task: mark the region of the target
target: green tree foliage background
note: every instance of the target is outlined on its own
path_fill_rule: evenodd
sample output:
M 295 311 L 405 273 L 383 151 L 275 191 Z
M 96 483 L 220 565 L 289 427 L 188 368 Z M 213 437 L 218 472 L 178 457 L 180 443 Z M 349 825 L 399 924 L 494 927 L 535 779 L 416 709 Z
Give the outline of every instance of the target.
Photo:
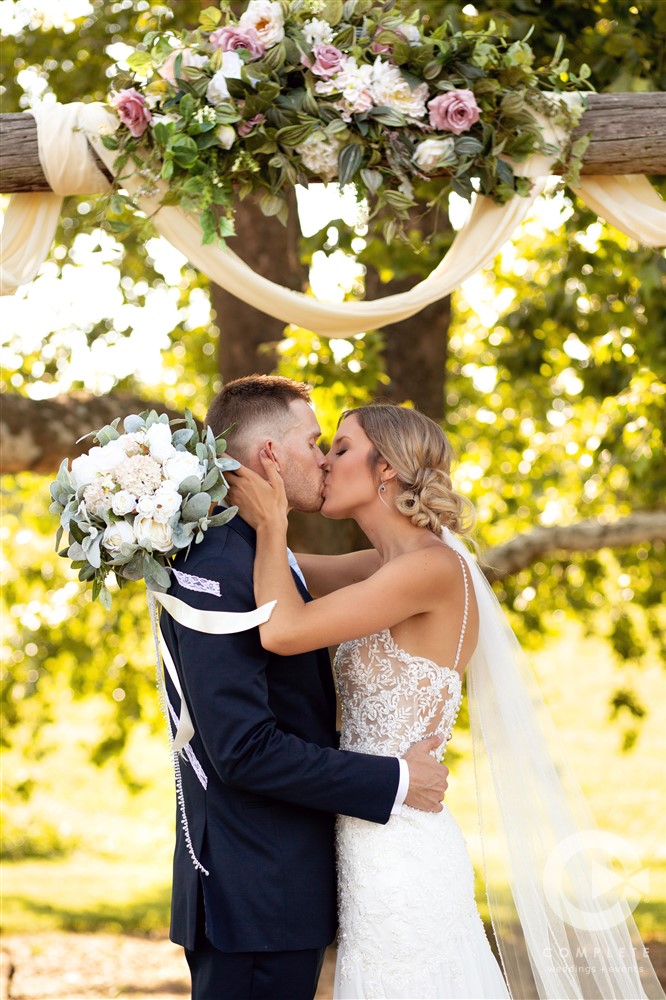
M 444 425 L 461 457 L 457 481 L 478 506 L 482 543 L 496 545 L 539 523 L 567 524 L 585 517 L 608 517 L 663 507 L 666 484 L 664 453 L 666 349 L 665 260 L 661 253 L 638 247 L 568 196 L 561 201 L 563 224 L 549 231 L 537 221 L 525 228 L 513 251 L 504 252 L 487 278 L 454 298 L 443 405 Z M 5 586 L 1 684 L 6 717 L 1 736 L 36 764 L 48 750 L 40 735 L 65 698 L 103 693 L 114 708 L 90 750 L 97 764 L 121 752 L 135 720 L 157 721 L 150 635 L 144 595 L 137 586 L 115 596 L 112 615 L 94 605 L 52 550 L 55 525 L 48 514 L 47 480 L 25 473 L 2 482 Z M 534 649 L 576 617 L 590 631 L 607 637 L 619 662 L 642 662 L 664 653 L 664 545 L 642 545 L 627 550 L 545 559 L 505 581 L 498 590 L 522 642 Z M 666 5 L 658 0 L 511 0 L 467 6 L 430 0 L 420 5 L 424 14 L 471 30 L 504 24 L 512 38 L 523 38 L 533 26 L 530 42 L 540 59 L 549 59 L 561 34 L 573 68 L 588 62 L 597 90 L 627 91 L 666 90 Z M 175 27 L 195 22 L 201 4 L 92 0 L 90 14 L 61 26 L 36 17 L 7 37 L 2 46 L 2 112 L 18 111 L 27 104 L 20 73 L 31 70 L 60 101 L 103 100 L 113 74 L 112 45 L 133 44 L 171 10 Z M 279 372 L 311 382 L 325 437 L 330 439 L 338 411 L 382 395 L 388 382 L 379 332 L 332 343 L 301 330 L 292 330 L 279 346 Z M 222 378 L 215 359 L 216 328 L 187 320 L 192 298 L 209 292 L 206 279 L 185 265 L 177 291 L 179 318 L 151 385 L 120 376 L 115 385 L 203 415 Z M 2 373 L 3 387 L 38 398 L 59 388 L 86 388 L 84 381 L 66 381 L 72 351 L 62 329 L 54 329 L 40 346 L 26 353 L 12 333 L 5 344 L 11 360 Z M 365 234 L 361 262 L 376 269 L 382 281 L 426 275 L 447 249 L 450 231 L 426 241 L 422 224 L 416 219 L 407 245 L 388 246 L 371 231 Z M 145 308 L 151 291 L 166 284 L 136 233 L 117 246 L 114 263 L 120 272 L 123 302 Z M 60 273 L 70 265 L 85 273 L 72 249 L 77 233 L 93 231 L 100 210 L 86 199 L 67 199 L 52 259 Z M 600 693 L 609 702 L 609 717 L 621 716 L 627 749 L 635 742 L 644 710 L 639 692 L 621 687 Z M 352 252 L 353 230 L 335 221 L 325 232 L 302 243 L 306 261 L 318 250 Z M 130 331 L 117 331 L 111 314 L 80 331 L 89 344 L 111 345 Z M 35 779 L 29 776 L 8 790 L 8 801 L 30 798 Z M 233 337 L 233 324 L 220 320 L 219 337 Z M 130 764 L 124 763 L 127 782 L 134 781 Z

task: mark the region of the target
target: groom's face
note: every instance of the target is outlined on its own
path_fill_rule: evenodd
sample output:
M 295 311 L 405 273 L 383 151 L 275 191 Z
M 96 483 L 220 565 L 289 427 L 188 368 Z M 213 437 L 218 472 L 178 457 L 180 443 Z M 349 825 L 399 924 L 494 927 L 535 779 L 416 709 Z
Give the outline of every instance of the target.
M 307 512 L 315 512 L 320 510 L 323 500 L 324 467 L 326 458 L 317 444 L 321 431 L 313 410 L 310 405 L 303 400 L 294 400 L 289 404 L 290 420 L 284 432 L 272 442 L 273 451 L 283 479 L 288 502 L 291 509 Z

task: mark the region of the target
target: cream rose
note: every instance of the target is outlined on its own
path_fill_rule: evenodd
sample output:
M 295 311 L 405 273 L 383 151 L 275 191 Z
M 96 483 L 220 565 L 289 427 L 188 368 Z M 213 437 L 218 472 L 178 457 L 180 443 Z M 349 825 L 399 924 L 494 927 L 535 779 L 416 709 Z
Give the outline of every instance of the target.
M 115 440 L 102 447 L 98 446 L 91 448 L 87 455 L 82 455 L 72 461 L 71 475 L 73 483 L 77 488 L 83 485 L 89 485 L 97 474 L 102 475 L 110 472 L 126 459 L 126 454 L 119 440 Z
M 168 424 L 162 423 L 154 423 L 146 432 L 146 441 L 151 457 L 157 461 L 162 463 L 176 453 L 172 443 L 172 433 Z
M 154 498 L 155 494 L 151 494 L 149 495 L 142 495 L 137 502 L 136 507 L 140 515 L 147 517 L 153 517 L 155 510 L 155 502 Z
M 114 514 L 121 517 L 135 510 L 136 508 L 136 498 L 129 492 L 122 489 L 113 495 L 111 508 Z
M 450 138 L 443 139 L 430 139 L 420 142 L 412 159 L 419 169 L 427 173 L 432 172 L 440 166 L 444 166 L 455 158 L 454 149 L 454 140 Z
M 405 79 L 397 66 L 384 62 L 378 57 L 372 67 L 371 91 L 374 104 L 378 106 L 384 106 L 400 112 L 409 118 L 422 118 L 426 113 L 426 102 L 429 92 L 427 83 L 423 83 L 412 89 Z
M 223 149 L 228 150 L 231 148 L 236 140 L 236 133 L 232 126 L 226 125 L 220 125 L 216 130 L 216 135 L 219 144 Z
M 203 479 L 204 469 L 197 457 L 189 452 L 177 452 L 164 464 L 164 474 L 167 480 L 171 482 L 177 490 L 182 481 L 191 476 L 197 476 L 200 480 Z
M 206 93 L 206 97 L 209 103 L 216 105 L 228 99 L 230 95 L 227 84 L 227 79 L 235 78 L 239 80 L 244 63 L 236 51 L 225 51 L 222 55 L 222 64 L 209 83 Z
M 274 0 L 250 0 L 246 10 L 239 19 L 239 27 L 245 30 L 251 29 L 255 31 L 263 45 L 268 48 L 280 42 L 284 37 L 284 18 L 282 5 Z
M 120 555 L 124 556 L 129 555 L 130 546 L 135 545 L 137 540 L 133 529 L 131 525 L 125 521 L 118 521 L 108 526 L 105 530 L 102 539 L 102 544 L 111 557 L 115 557 Z
M 182 504 L 182 498 L 175 487 L 171 484 L 166 484 L 155 492 L 152 498 L 154 505 L 154 511 L 152 515 L 155 520 L 163 523 L 169 520 L 180 508 Z
M 135 518 L 134 525 L 137 542 L 144 547 L 147 543 L 154 551 L 167 552 L 173 547 L 173 533 L 170 525 L 150 517 L 140 515 Z

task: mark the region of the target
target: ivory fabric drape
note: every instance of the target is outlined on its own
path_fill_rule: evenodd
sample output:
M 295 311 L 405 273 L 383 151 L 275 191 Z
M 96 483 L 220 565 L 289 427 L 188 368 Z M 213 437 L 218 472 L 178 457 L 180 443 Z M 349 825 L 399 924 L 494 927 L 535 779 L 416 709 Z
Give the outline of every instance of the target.
M 447 254 L 429 276 L 407 292 L 373 301 L 326 303 L 278 285 L 257 274 L 230 249 L 202 244 L 198 220 L 175 206 L 160 206 L 160 194 L 150 198 L 139 196 L 140 207 L 153 218 L 156 229 L 216 284 L 258 309 L 286 323 L 296 324 L 325 336 L 346 336 L 401 321 L 451 292 L 473 274 L 488 264 L 527 214 L 550 174 L 553 162 L 539 154 L 520 166 L 520 173 L 534 179 L 530 197 L 515 197 L 503 207 L 482 196 L 476 196 L 470 218 L 459 232 Z M 113 173 L 116 154 L 101 144 L 101 134 L 117 129 L 117 118 L 104 105 L 75 103 L 66 105 L 40 105 L 31 111 L 37 121 L 39 154 L 44 174 L 54 193 L 13 196 L 5 214 L 0 292 L 10 294 L 34 277 L 48 253 L 55 231 L 62 197 L 68 194 L 97 194 L 108 190 L 109 184 L 96 166 L 87 143 L 93 145 L 100 159 Z M 607 220 L 638 241 L 651 246 L 666 246 L 666 206 L 644 176 L 624 177 L 582 177 L 576 193 Z M 135 173 L 122 183 L 134 197 L 142 189 L 142 179 Z M 547 139 L 557 146 L 559 138 L 550 120 L 543 121 Z

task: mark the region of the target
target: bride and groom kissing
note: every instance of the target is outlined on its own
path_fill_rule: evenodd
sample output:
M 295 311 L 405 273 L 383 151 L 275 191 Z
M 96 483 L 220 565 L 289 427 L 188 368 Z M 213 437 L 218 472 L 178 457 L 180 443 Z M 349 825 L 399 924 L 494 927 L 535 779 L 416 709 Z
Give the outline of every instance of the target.
M 451 447 L 437 423 L 407 407 L 377 404 L 344 413 L 327 456 L 317 447 L 320 431 L 305 385 L 276 376 L 251 376 L 228 383 L 213 401 L 206 419 L 216 436 L 226 430 L 230 453 L 243 464 L 229 479 L 238 514 L 174 560 L 170 595 L 192 608 L 194 620 L 219 611 L 247 617 L 253 626 L 221 634 L 182 625 L 163 610 L 160 627 L 182 691 L 167 680 L 169 699 L 177 706 L 181 692 L 195 729 L 177 768 L 183 820 L 177 827 L 173 874 L 171 938 L 185 948 L 195 1000 L 312 1000 L 326 949 L 339 927 L 335 998 L 508 998 L 523 981 L 500 944 L 504 975 L 492 952 L 474 899 L 474 875 L 464 838 L 443 800 L 449 772 L 441 760 L 460 707 L 465 668 L 474 663 L 474 686 L 467 679 L 471 719 L 482 733 L 497 793 L 504 798 L 518 848 L 511 883 L 539 997 L 645 997 L 623 925 L 588 933 L 554 914 L 542 899 L 540 847 L 568 830 L 555 770 L 544 768 L 529 704 L 518 719 L 513 709 L 522 690 L 501 611 L 476 564 L 459 538 L 471 525 L 469 503 L 451 487 Z M 292 509 L 357 520 L 373 548 L 336 556 L 296 555 L 287 550 L 287 513 Z M 549 956 L 558 941 L 574 944 L 574 933 L 591 955 L 601 942 L 609 953 L 590 971 Z M 546 818 L 530 808 L 530 767 L 541 783 L 537 792 L 560 806 Z M 342 711 L 342 732 L 336 733 L 336 699 L 327 646 L 338 645 L 334 668 Z M 272 609 L 256 626 L 253 609 Z M 527 782 L 516 798 L 517 773 Z M 651 996 L 664 996 L 655 977 Z

